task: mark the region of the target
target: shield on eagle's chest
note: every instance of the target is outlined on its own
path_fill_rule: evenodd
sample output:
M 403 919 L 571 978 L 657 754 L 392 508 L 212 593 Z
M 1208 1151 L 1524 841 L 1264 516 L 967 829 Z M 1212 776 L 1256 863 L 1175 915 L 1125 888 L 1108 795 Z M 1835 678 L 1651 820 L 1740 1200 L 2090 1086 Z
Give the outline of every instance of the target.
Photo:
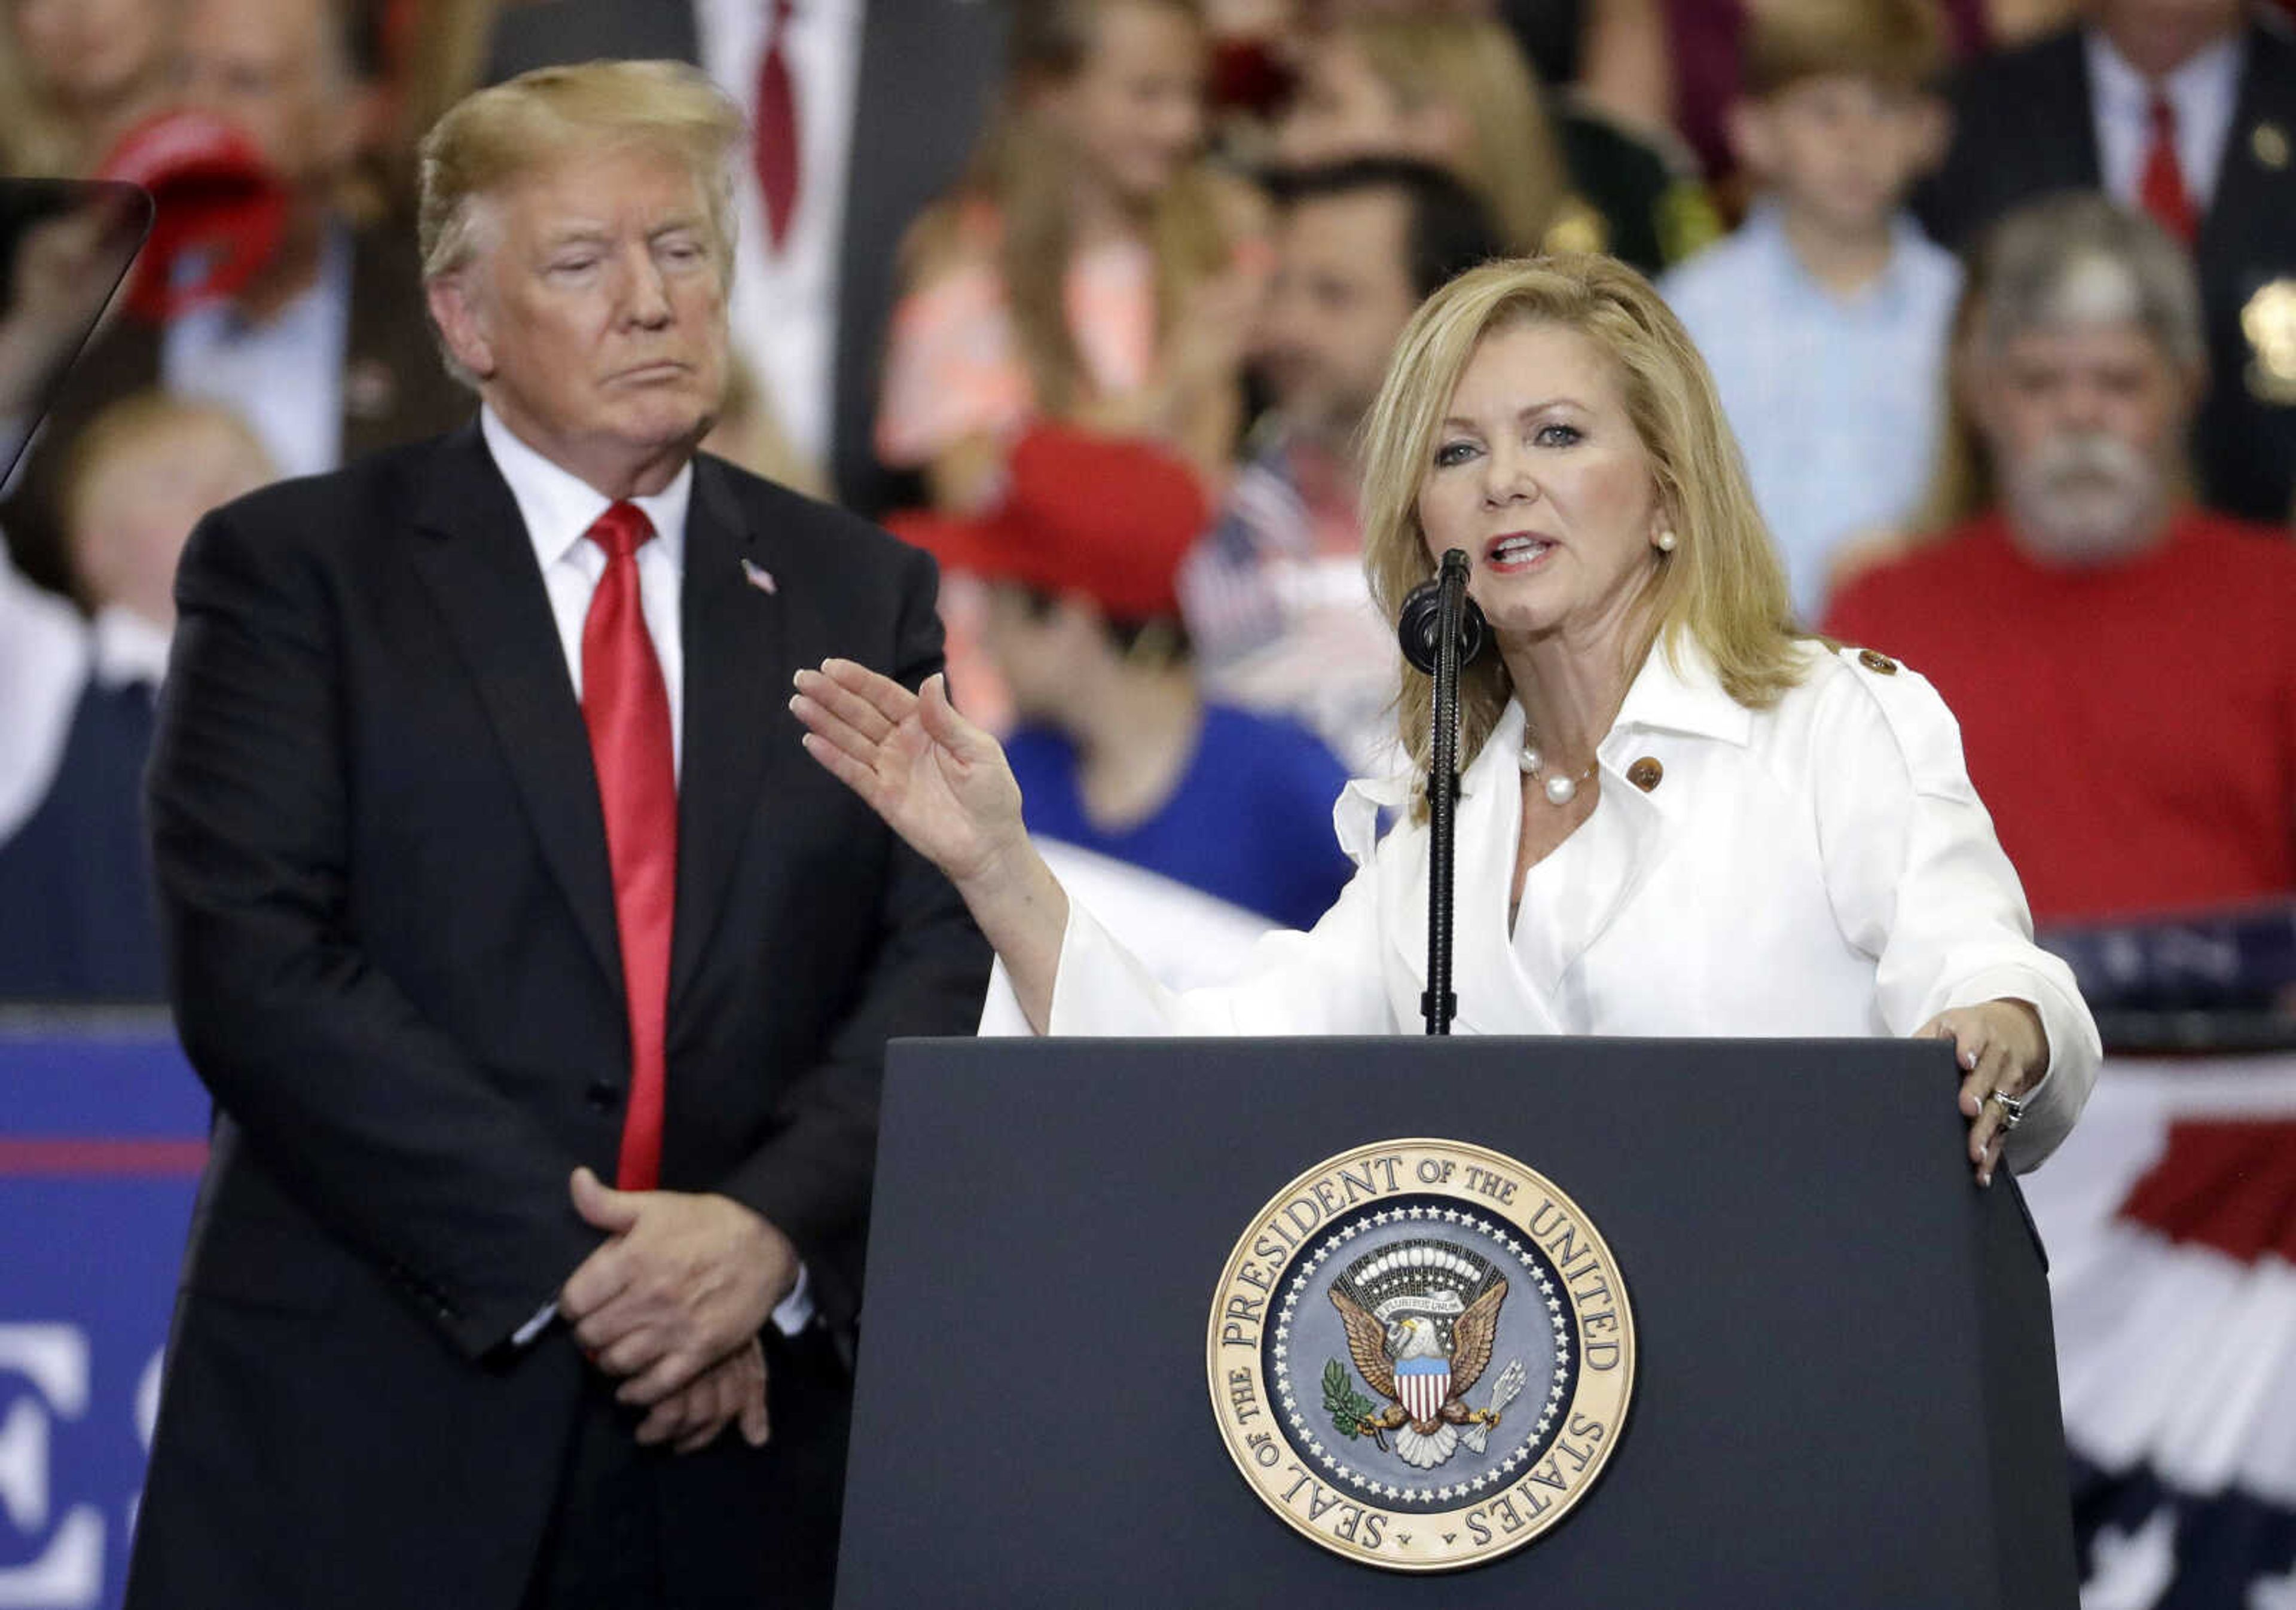
M 1423 1423 L 1436 1419 L 1449 1393 L 1450 1369 L 1448 1359 L 1428 1357 L 1399 1361 L 1396 1367 L 1396 1384 L 1400 1403 L 1415 1422 Z

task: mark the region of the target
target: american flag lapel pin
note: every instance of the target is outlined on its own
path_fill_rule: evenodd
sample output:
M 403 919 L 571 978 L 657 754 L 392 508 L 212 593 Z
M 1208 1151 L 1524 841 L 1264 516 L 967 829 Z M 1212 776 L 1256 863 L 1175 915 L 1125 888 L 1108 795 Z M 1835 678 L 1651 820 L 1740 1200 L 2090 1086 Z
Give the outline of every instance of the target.
M 776 595 L 778 590 L 775 579 L 771 572 L 745 557 L 741 561 L 742 575 L 748 584 L 765 594 Z

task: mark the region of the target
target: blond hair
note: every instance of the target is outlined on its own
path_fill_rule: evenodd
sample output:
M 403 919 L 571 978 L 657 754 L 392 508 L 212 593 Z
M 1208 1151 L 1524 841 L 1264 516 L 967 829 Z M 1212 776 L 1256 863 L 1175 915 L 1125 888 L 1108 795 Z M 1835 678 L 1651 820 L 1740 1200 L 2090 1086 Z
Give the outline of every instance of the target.
M 1572 330 L 1600 348 L 1615 366 L 1630 422 L 1651 461 L 1660 505 L 1677 541 L 1670 554 L 1654 549 L 1642 601 L 1645 631 L 1622 668 L 1630 674 L 1656 642 L 1677 664 L 1683 638 L 1704 650 L 1730 698 L 1751 708 L 1768 707 L 1806 671 L 1783 570 L 1765 528 L 1710 373 L 1685 330 L 1647 282 L 1628 266 L 1604 256 L 1572 254 L 1489 263 L 1456 278 L 1422 306 L 1404 331 L 1363 433 L 1365 571 L 1379 608 L 1393 618 L 1411 590 L 1435 574 L 1416 504 L 1454 390 L 1475 351 L 1497 331 L 1539 323 Z M 1460 756 L 1472 760 L 1497 724 L 1513 688 L 1501 657 L 1491 654 L 1462 673 Z M 1431 687 L 1428 675 L 1403 663 L 1395 706 L 1404 748 L 1423 773 L 1431 750 Z
M 1373 72 L 1407 112 L 1439 103 L 1456 107 L 1466 124 L 1471 146 L 1452 163 L 1454 172 L 1482 199 L 1510 249 L 1529 254 L 1546 246 L 1569 200 L 1567 176 L 1538 85 L 1515 38 L 1504 23 L 1491 17 L 1448 13 L 1422 16 L 1355 16 L 1335 24 L 1335 37 L 1357 48 Z
M 1839 75 L 1865 78 L 1898 90 L 1917 91 L 1931 86 L 1947 64 L 1947 27 L 1933 0 L 1769 0 L 1753 10 L 1742 53 L 1742 93 L 1756 99 L 1769 97 L 1805 79 Z
M 538 69 L 465 97 L 445 113 L 421 142 L 418 153 L 418 240 L 426 282 L 457 273 L 479 253 L 482 204 L 518 181 L 548 169 L 572 154 L 623 147 L 657 152 L 685 163 L 702 190 L 723 274 L 731 274 L 734 224 L 730 156 L 743 138 L 743 123 L 736 106 L 696 68 L 675 61 L 605 61 Z
M 152 388 L 135 391 L 105 406 L 74 437 L 60 474 L 57 504 L 67 539 L 76 542 L 86 534 L 102 476 L 127 456 L 185 427 L 207 427 L 221 431 L 268 472 L 276 472 L 269 452 L 239 410 L 221 402 Z

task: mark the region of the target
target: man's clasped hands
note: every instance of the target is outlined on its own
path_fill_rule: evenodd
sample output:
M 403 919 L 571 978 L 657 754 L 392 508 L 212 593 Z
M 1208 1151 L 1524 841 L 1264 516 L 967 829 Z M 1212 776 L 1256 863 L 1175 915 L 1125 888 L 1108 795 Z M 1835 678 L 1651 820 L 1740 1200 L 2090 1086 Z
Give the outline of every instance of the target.
M 561 1290 L 558 1312 L 594 1365 L 619 1380 L 619 1401 L 648 1410 L 636 1434 L 644 1445 L 668 1442 L 680 1453 L 699 1450 L 735 1422 L 753 1447 L 767 1441 L 767 1367 L 759 1336 L 768 1317 L 796 1286 L 800 1263 L 788 1238 L 752 1210 L 718 1194 L 615 1190 L 585 1166 L 571 1175 L 572 1202 L 585 1222 L 611 1238 L 580 1264 Z

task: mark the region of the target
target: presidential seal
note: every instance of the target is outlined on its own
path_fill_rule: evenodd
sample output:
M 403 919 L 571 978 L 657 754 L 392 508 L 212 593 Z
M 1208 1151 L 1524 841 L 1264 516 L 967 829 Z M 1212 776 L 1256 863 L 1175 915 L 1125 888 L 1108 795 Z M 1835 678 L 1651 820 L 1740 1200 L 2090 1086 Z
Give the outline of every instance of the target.
M 1633 1389 L 1636 1339 L 1628 1295 L 1610 1250 L 1577 1205 L 1550 1181 L 1516 1160 L 1473 1145 L 1434 1139 L 1374 1143 L 1330 1159 L 1294 1179 L 1253 1220 L 1230 1256 L 1215 1295 L 1206 1355 L 1212 1405 L 1227 1450 L 1253 1491 L 1290 1525 L 1325 1549 L 1364 1563 L 1406 1572 L 1475 1565 L 1521 1547 L 1563 1519 L 1595 1482 L 1619 1438 Z

